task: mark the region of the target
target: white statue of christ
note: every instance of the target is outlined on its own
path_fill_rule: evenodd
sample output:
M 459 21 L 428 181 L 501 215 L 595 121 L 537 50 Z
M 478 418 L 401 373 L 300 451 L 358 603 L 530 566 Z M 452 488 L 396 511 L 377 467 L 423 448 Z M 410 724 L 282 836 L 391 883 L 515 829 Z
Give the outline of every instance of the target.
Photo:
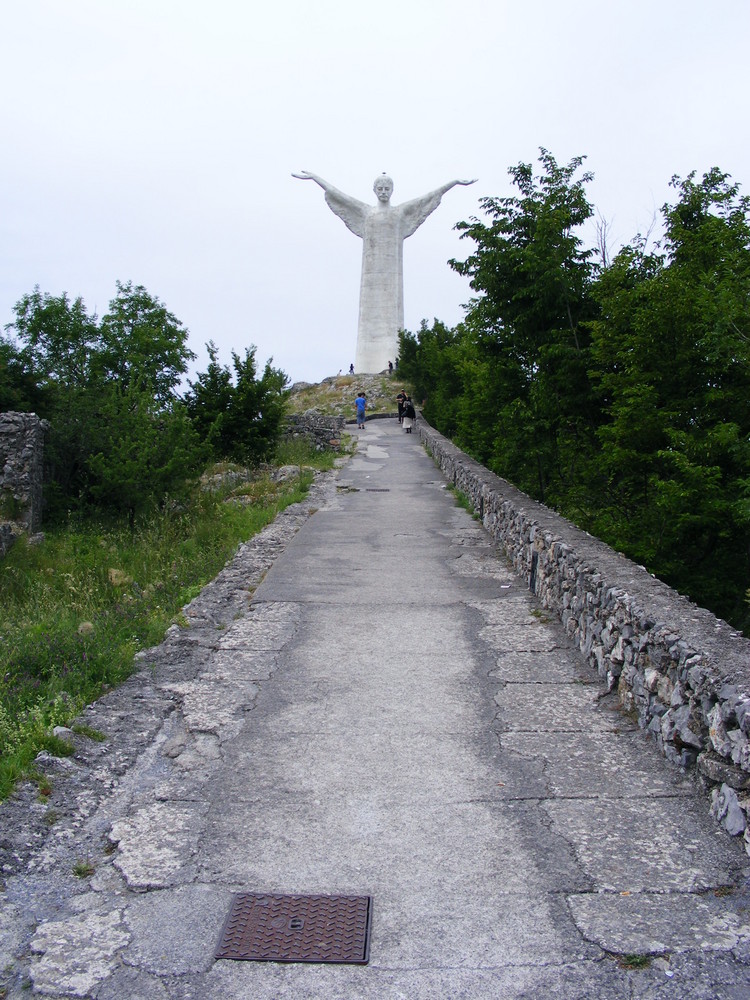
M 317 175 L 303 171 L 291 176 L 305 180 L 313 180 L 324 190 L 326 202 L 332 211 L 343 220 L 348 229 L 363 240 L 363 248 L 355 370 L 359 373 L 375 373 L 385 369 L 398 354 L 398 332 L 404 325 L 403 286 L 403 244 L 438 206 L 443 195 L 454 186 L 473 184 L 473 180 L 454 180 L 423 196 L 396 206 L 389 204 L 394 187 L 391 178 L 384 174 L 375 180 L 373 188 L 378 204 L 371 206 L 340 191 Z

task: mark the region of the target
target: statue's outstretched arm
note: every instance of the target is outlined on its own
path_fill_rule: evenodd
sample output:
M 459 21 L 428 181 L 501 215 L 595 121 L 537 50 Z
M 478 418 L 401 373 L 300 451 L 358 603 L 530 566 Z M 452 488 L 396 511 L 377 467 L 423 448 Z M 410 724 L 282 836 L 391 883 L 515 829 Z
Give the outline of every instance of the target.
M 298 173 L 292 173 L 292 176 L 298 179 L 308 180 L 307 179 L 313 180 L 316 183 L 325 191 L 337 191 L 337 189 L 318 175 L 315 174 L 308 171 L 303 170 Z
M 347 195 L 318 175 L 308 171 L 303 170 L 298 173 L 292 173 L 292 176 L 298 179 L 308 180 L 312 180 L 322 188 L 327 195 L 331 195 L 340 201 L 361 204 L 357 199 Z
M 308 171 L 302 171 L 298 173 L 292 173 L 293 177 L 305 180 L 311 179 L 324 190 L 326 201 L 329 207 L 345 224 L 354 234 L 360 237 L 364 237 L 364 219 L 368 208 L 366 204 L 342 192 L 319 176 Z
M 432 202 L 436 199 L 438 204 L 443 195 L 457 185 L 466 186 L 476 183 L 477 179 L 467 180 L 456 179 L 448 182 L 436 189 L 419 198 L 414 201 L 425 203 Z
M 465 180 L 456 179 L 445 184 L 432 193 L 432 195 L 437 194 L 441 196 L 456 185 L 467 186 L 476 183 L 477 179 Z M 431 195 L 427 195 L 426 197 L 431 197 Z
M 403 222 L 403 237 L 411 236 L 425 220 L 439 205 L 444 194 L 456 185 L 466 186 L 475 183 L 477 179 L 472 180 L 453 180 L 432 191 L 425 195 L 404 203 L 398 207 L 402 214 Z

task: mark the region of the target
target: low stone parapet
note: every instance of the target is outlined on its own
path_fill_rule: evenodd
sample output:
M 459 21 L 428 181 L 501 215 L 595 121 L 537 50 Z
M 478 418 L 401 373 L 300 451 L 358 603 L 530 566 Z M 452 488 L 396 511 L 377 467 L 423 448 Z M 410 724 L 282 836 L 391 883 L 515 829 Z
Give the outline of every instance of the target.
M 341 438 L 345 422 L 344 417 L 324 414 L 316 409 L 311 409 L 299 414 L 291 414 L 287 416 L 286 435 L 291 438 L 302 436 L 308 439 L 317 450 L 338 449 L 341 443 Z
M 420 419 L 416 429 L 446 478 L 471 501 L 486 528 L 543 606 L 555 613 L 586 659 L 619 695 L 622 704 L 653 737 L 667 758 L 684 768 L 696 768 L 710 792 L 712 814 L 733 835 L 743 835 L 746 850 L 750 855 L 750 642 L 734 628 L 688 600 L 636 564 L 483 467 Z

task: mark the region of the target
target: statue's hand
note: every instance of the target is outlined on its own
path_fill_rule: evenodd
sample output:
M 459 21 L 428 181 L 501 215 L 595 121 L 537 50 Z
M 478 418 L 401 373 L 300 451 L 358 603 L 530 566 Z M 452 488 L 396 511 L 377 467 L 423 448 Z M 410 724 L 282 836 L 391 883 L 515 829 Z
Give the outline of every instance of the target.
M 310 179 L 320 186 L 324 191 L 328 192 L 333 189 L 331 185 L 318 175 L 314 173 L 304 170 L 303 170 L 298 173 L 293 173 L 292 176 L 299 179 L 306 180 Z

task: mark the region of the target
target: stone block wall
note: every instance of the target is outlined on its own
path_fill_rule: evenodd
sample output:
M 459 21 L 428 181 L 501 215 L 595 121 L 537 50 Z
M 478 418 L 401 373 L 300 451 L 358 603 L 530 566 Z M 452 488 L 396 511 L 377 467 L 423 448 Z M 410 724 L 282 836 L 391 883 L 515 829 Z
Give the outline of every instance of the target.
M 43 458 L 44 436 L 49 424 L 32 413 L 7 412 L 0 414 L 0 555 L 4 555 L 20 531 L 34 533 L 40 530 L 42 519 Z
M 587 660 L 619 695 L 625 710 L 633 712 L 669 760 L 687 769 L 696 769 L 710 793 L 712 814 L 732 835 L 744 837 L 745 848 L 750 855 L 750 642 L 729 625 L 686 599 L 631 561 L 487 470 L 420 419 L 417 423 L 418 433 L 447 479 L 472 501 L 481 521 L 543 606 L 553 611 Z
M 326 415 L 315 409 L 311 409 L 299 414 L 292 414 L 287 417 L 286 435 L 290 437 L 305 436 L 317 450 L 336 449 L 340 448 L 341 438 L 345 422 L 344 417 L 338 416 Z

